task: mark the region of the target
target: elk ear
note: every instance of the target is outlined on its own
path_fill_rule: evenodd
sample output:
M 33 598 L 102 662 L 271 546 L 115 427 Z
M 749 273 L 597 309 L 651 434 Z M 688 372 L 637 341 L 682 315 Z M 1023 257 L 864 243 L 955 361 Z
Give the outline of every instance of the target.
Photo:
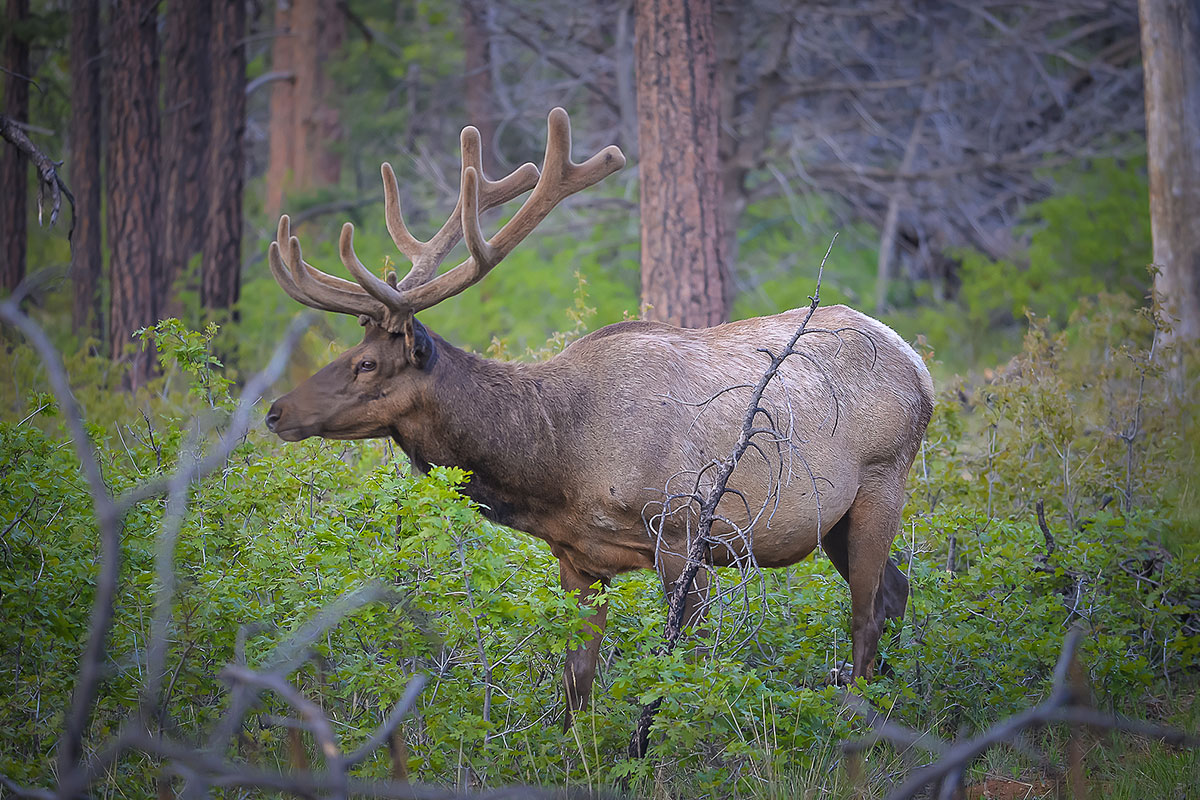
M 405 355 L 408 363 L 423 371 L 431 363 L 434 350 L 432 340 L 427 331 L 413 316 L 409 314 L 402 323 L 401 334 L 404 340 Z

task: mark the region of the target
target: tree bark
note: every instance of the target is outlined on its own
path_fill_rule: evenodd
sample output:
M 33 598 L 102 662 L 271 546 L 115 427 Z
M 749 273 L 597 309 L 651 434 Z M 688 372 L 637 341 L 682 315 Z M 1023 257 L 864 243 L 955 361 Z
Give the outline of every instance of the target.
M 1153 287 L 1172 326 L 1165 341 L 1195 342 L 1200 339 L 1200 159 L 1200 6 L 1193 0 L 1140 0 L 1139 7 L 1144 74 L 1152 240 L 1154 263 L 1160 268 Z
M 294 167 L 296 142 L 294 141 L 296 96 L 295 57 L 295 37 L 291 26 L 291 0 L 277 0 L 275 6 L 275 37 L 272 44 L 272 71 L 292 74 L 292 79 L 275 81 L 271 89 L 268 132 L 269 144 L 265 206 L 268 215 L 273 217 L 281 212 L 285 193 L 290 183 Z
M 497 161 L 496 116 L 492 101 L 492 67 L 490 55 L 490 34 L 487 24 L 488 0 L 463 0 L 462 6 L 463 22 L 463 41 L 465 53 L 464 82 L 464 103 L 468 122 L 479 130 L 482 143 L 482 161 L 485 174 L 495 175 Z
M 267 208 L 273 215 L 282 208 L 284 195 L 290 190 L 306 191 L 320 185 L 336 184 L 340 179 L 341 154 L 337 148 L 343 136 L 340 116 L 335 103 L 336 89 L 323 65 L 337 57 L 345 39 L 345 15 L 336 0 L 280 0 L 276 10 L 276 27 L 280 34 L 274 44 L 272 69 L 292 72 L 293 83 L 277 82 L 273 93 L 271 110 Z
M 316 64 L 315 98 L 312 128 L 315 134 L 309 138 L 310 160 L 313 166 L 315 185 L 334 185 L 340 181 L 342 157 L 340 147 L 343 137 L 343 129 L 337 104 L 338 90 L 324 65 L 340 57 L 345 42 L 346 16 L 338 0 L 320 0 L 316 21 L 316 44 L 311 56 Z
M 71 108 L 69 140 L 71 153 L 70 175 L 76 198 L 71 258 L 71 279 L 73 294 L 72 327 L 77 336 L 103 338 L 99 286 L 102 273 L 101 191 L 101 101 L 99 4 L 93 0 L 77 0 L 72 4 L 70 40 Z
M 246 61 L 243 37 L 245 26 L 245 0 L 219 0 L 213 4 L 211 133 L 207 177 L 209 193 L 202 264 L 201 303 L 207 309 L 231 309 L 238 299 L 240 280 L 242 225 L 242 202 L 244 175 L 243 140 L 246 113 L 245 88 Z
M 205 179 L 209 143 L 209 113 L 220 114 L 224 109 L 213 103 L 210 74 L 220 66 L 211 64 L 212 9 L 209 2 L 173 2 L 168 6 L 165 45 L 166 84 L 169 88 L 165 97 L 163 123 L 164 209 L 163 271 L 167 294 L 163 299 L 165 312 L 176 317 L 181 309 L 173 297 L 172 289 L 193 255 L 203 249 L 208 184 Z
M 718 105 L 712 13 L 710 0 L 638 0 L 635 19 L 641 223 L 642 298 L 645 317 L 688 327 L 712 326 L 727 320 L 731 294 L 723 252 L 721 181 L 718 158 Z
M 28 159 L 22 151 L 0 142 L 0 185 L 4 190 L 0 197 L 0 286 L 11 291 L 24 279 L 26 270 L 28 182 Z M 20 25 L 29 15 L 29 0 L 7 0 L 5 13 L 4 60 L 4 110 L 12 120 L 24 123 L 29 122 L 29 90 L 30 60 L 28 43 L 18 35 Z
M 154 367 L 151 351 L 138 346 L 132 356 L 127 353 L 134 330 L 154 323 L 158 317 L 158 301 L 164 288 L 161 267 L 159 183 L 159 142 L 157 8 L 139 0 L 113 0 L 111 18 L 108 167 L 108 232 L 111 286 L 109 322 L 111 358 L 130 363 L 127 384 L 133 390 L 145 383 Z

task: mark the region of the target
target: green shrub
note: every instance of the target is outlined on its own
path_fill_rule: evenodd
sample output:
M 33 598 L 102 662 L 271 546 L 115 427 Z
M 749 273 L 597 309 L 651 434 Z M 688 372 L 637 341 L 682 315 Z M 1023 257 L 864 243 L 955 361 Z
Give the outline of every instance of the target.
M 295 682 L 306 695 L 320 700 L 349 748 L 359 744 L 400 696 L 413 672 L 431 676 L 414 717 L 403 725 L 414 780 L 461 785 L 525 782 L 605 786 L 629 778 L 635 791 L 727 796 L 849 792 L 836 744 L 861 728 L 845 717 L 825 676 L 848 656 L 849 591 L 823 556 L 754 577 L 711 613 L 717 646 L 656 655 L 664 620 L 661 590 L 652 572 L 623 575 L 597 599 L 611 609 L 594 703 L 566 736 L 560 729 L 562 653 L 580 641 L 584 608 L 558 588 L 554 557 L 534 538 L 486 523 L 456 490 L 466 475 L 450 468 L 415 477 L 387 442 L 284 444 L 255 429 L 220 471 L 196 485 L 174 559 L 179 582 L 171 633 L 167 709 L 181 736 L 198 736 L 224 708 L 219 668 L 232 659 L 241 626 L 268 623 L 246 643 L 251 665 L 324 606 L 365 581 L 395 586 L 403 602 L 365 607 L 331 631 Z M 882 652 L 892 671 L 862 689 L 899 721 L 949 737 L 981 728 L 1044 697 L 1064 633 L 1078 619 L 1086 625 L 1085 663 L 1100 704 L 1130 713 L 1177 684 L 1193 681 L 1200 658 L 1200 551 L 1171 502 L 1184 440 L 1177 432 L 1185 405 L 1171 400 L 1152 348 L 1154 320 L 1119 298 L 1083 306 L 1060 333 L 1034 319 L 1022 353 L 988 383 L 946 387 L 910 482 L 910 497 L 897 552 L 914 588 L 906 623 L 885 636 Z M 6 527 L 0 572 L 0 634 L 11 644 L 0 656 L 1 771 L 22 782 L 47 781 L 86 628 L 97 559 L 96 533 L 85 485 L 34 358 L 18 346 L 4 356 L 14 368 L 0 428 L 0 524 Z M 97 360 L 70 358 L 87 380 L 76 382 L 107 481 L 114 493 L 172 468 L 201 418 L 221 425 L 227 385 L 213 354 L 220 336 L 166 322 L 153 335 L 168 368 L 149 390 L 133 398 L 108 392 Z M 88 741 L 96 743 L 132 711 L 142 684 L 154 591 L 153 559 L 164 503 L 153 500 L 128 514 L 121 589 L 102 691 Z M 269 699 L 239 737 L 239 753 L 255 762 L 286 763 L 285 737 L 269 720 L 288 711 Z M 661 697 L 650 759 L 632 762 L 624 756 L 639 706 Z M 107 778 L 128 794 L 152 785 L 150 760 L 129 756 Z M 387 755 L 382 751 L 359 768 L 362 775 L 387 776 Z M 1055 550 L 1051 556 L 1034 510 L 1042 500 Z M 718 569 L 717 582 L 728 589 L 744 576 Z

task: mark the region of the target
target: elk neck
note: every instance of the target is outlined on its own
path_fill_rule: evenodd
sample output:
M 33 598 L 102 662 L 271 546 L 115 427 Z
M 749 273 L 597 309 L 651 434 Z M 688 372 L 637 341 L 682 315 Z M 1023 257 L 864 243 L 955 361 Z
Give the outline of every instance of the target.
M 394 423 L 392 434 L 418 471 L 427 471 L 431 465 L 460 467 L 471 472 L 463 493 L 482 506 L 484 515 L 495 522 L 527 530 L 545 515 L 554 513 L 566 503 L 572 459 L 563 437 L 584 405 L 583 393 L 559 381 L 551 365 L 496 361 L 468 353 L 432 334 L 436 355 L 415 408 Z

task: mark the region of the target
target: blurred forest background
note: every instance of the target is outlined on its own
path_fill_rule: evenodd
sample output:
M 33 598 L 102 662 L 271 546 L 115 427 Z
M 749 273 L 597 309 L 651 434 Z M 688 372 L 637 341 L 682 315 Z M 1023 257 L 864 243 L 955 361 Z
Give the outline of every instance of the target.
M 341 276 L 335 232 L 353 220 L 360 259 L 379 274 L 406 270 L 385 231 L 379 163 L 393 164 L 410 228 L 423 237 L 440 227 L 459 192 L 459 129 L 476 125 L 491 178 L 541 158 L 549 109 L 570 111 L 577 159 L 616 142 L 630 166 L 561 206 L 480 285 L 420 315 L 453 344 L 500 357 L 543 359 L 583 332 L 635 315 L 695 326 L 803 306 L 835 231 L 820 297 L 882 318 L 926 356 L 942 394 L 914 479 L 898 553 L 914 582 L 913 618 L 884 645 L 895 672 L 871 685 L 872 696 L 908 724 L 948 736 L 981 729 L 1044 693 L 1065 626 L 1084 620 L 1091 680 L 1100 706 L 1195 728 L 1200 628 L 1200 549 L 1196 546 L 1194 401 L 1198 255 L 1200 12 L 1178 0 L 1131 0 L 985 0 L 695 3 L 541 0 L 110 0 L 4 0 L 0 45 L 0 279 L 63 354 L 113 493 L 160 473 L 220 432 L 234 406 L 229 393 L 265 364 L 299 307 L 273 281 L 264 254 L 286 212 L 311 264 Z M 848 654 L 845 587 L 821 559 L 769 574 L 728 617 L 757 631 L 742 644 L 687 661 L 651 655 L 662 626 L 661 593 L 647 577 L 627 576 L 606 593 L 611 615 L 596 707 L 565 735 L 553 726 L 559 656 L 580 635 L 579 605 L 556 588 L 550 556 L 539 543 L 483 522 L 453 490 L 461 474 L 412 475 L 385 442 L 282 444 L 255 430 L 222 470 L 196 485 L 175 560 L 180 576 L 158 730 L 195 740 L 221 710 L 219 665 L 276 640 L 264 627 L 248 650 L 237 626 L 265 620 L 286 633 L 358 581 L 381 577 L 418 598 L 403 608 L 363 612 L 331 634 L 294 684 L 320 702 L 346 739 L 362 738 L 418 671 L 434 677 L 394 746 L 358 769 L 469 789 L 515 782 L 609 786 L 620 779 L 656 796 L 778 796 L 800 791 L 850 792 L 836 743 L 853 732 L 822 677 Z M 6 327 L 0 384 L 0 523 L 3 535 L 0 773 L 24 783 L 49 781 L 96 579 L 96 524 L 41 357 Z M 123 581 L 101 691 L 85 737 L 92 755 L 138 703 L 155 589 L 153 558 L 164 505 L 148 500 L 129 512 Z M 1093 783 L 1115 797 L 1184 796 L 1200 782 L 1196 756 L 1097 737 L 1087 755 Z M 238 734 L 237 759 L 293 766 L 320 758 L 277 704 Z M 279 389 L 289 388 L 360 337 L 355 319 L 325 314 L 300 342 Z M 94 776 L 138 796 L 186 778 L 152 756 L 115 758 Z M 1051 787 L 1045 762 L 1019 748 L 976 763 L 971 774 Z M 665 697 L 652 759 L 623 758 L 635 702 Z M 694 213 L 675 231 L 663 192 L 697 176 Z M 879 793 L 912 765 L 894 752 L 872 762 L 869 785 Z M 687 76 L 684 110 L 656 85 L 654 69 Z M 1157 259 L 1151 208 L 1178 257 Z M 54 173 L 73 194 L 52 223 Z

